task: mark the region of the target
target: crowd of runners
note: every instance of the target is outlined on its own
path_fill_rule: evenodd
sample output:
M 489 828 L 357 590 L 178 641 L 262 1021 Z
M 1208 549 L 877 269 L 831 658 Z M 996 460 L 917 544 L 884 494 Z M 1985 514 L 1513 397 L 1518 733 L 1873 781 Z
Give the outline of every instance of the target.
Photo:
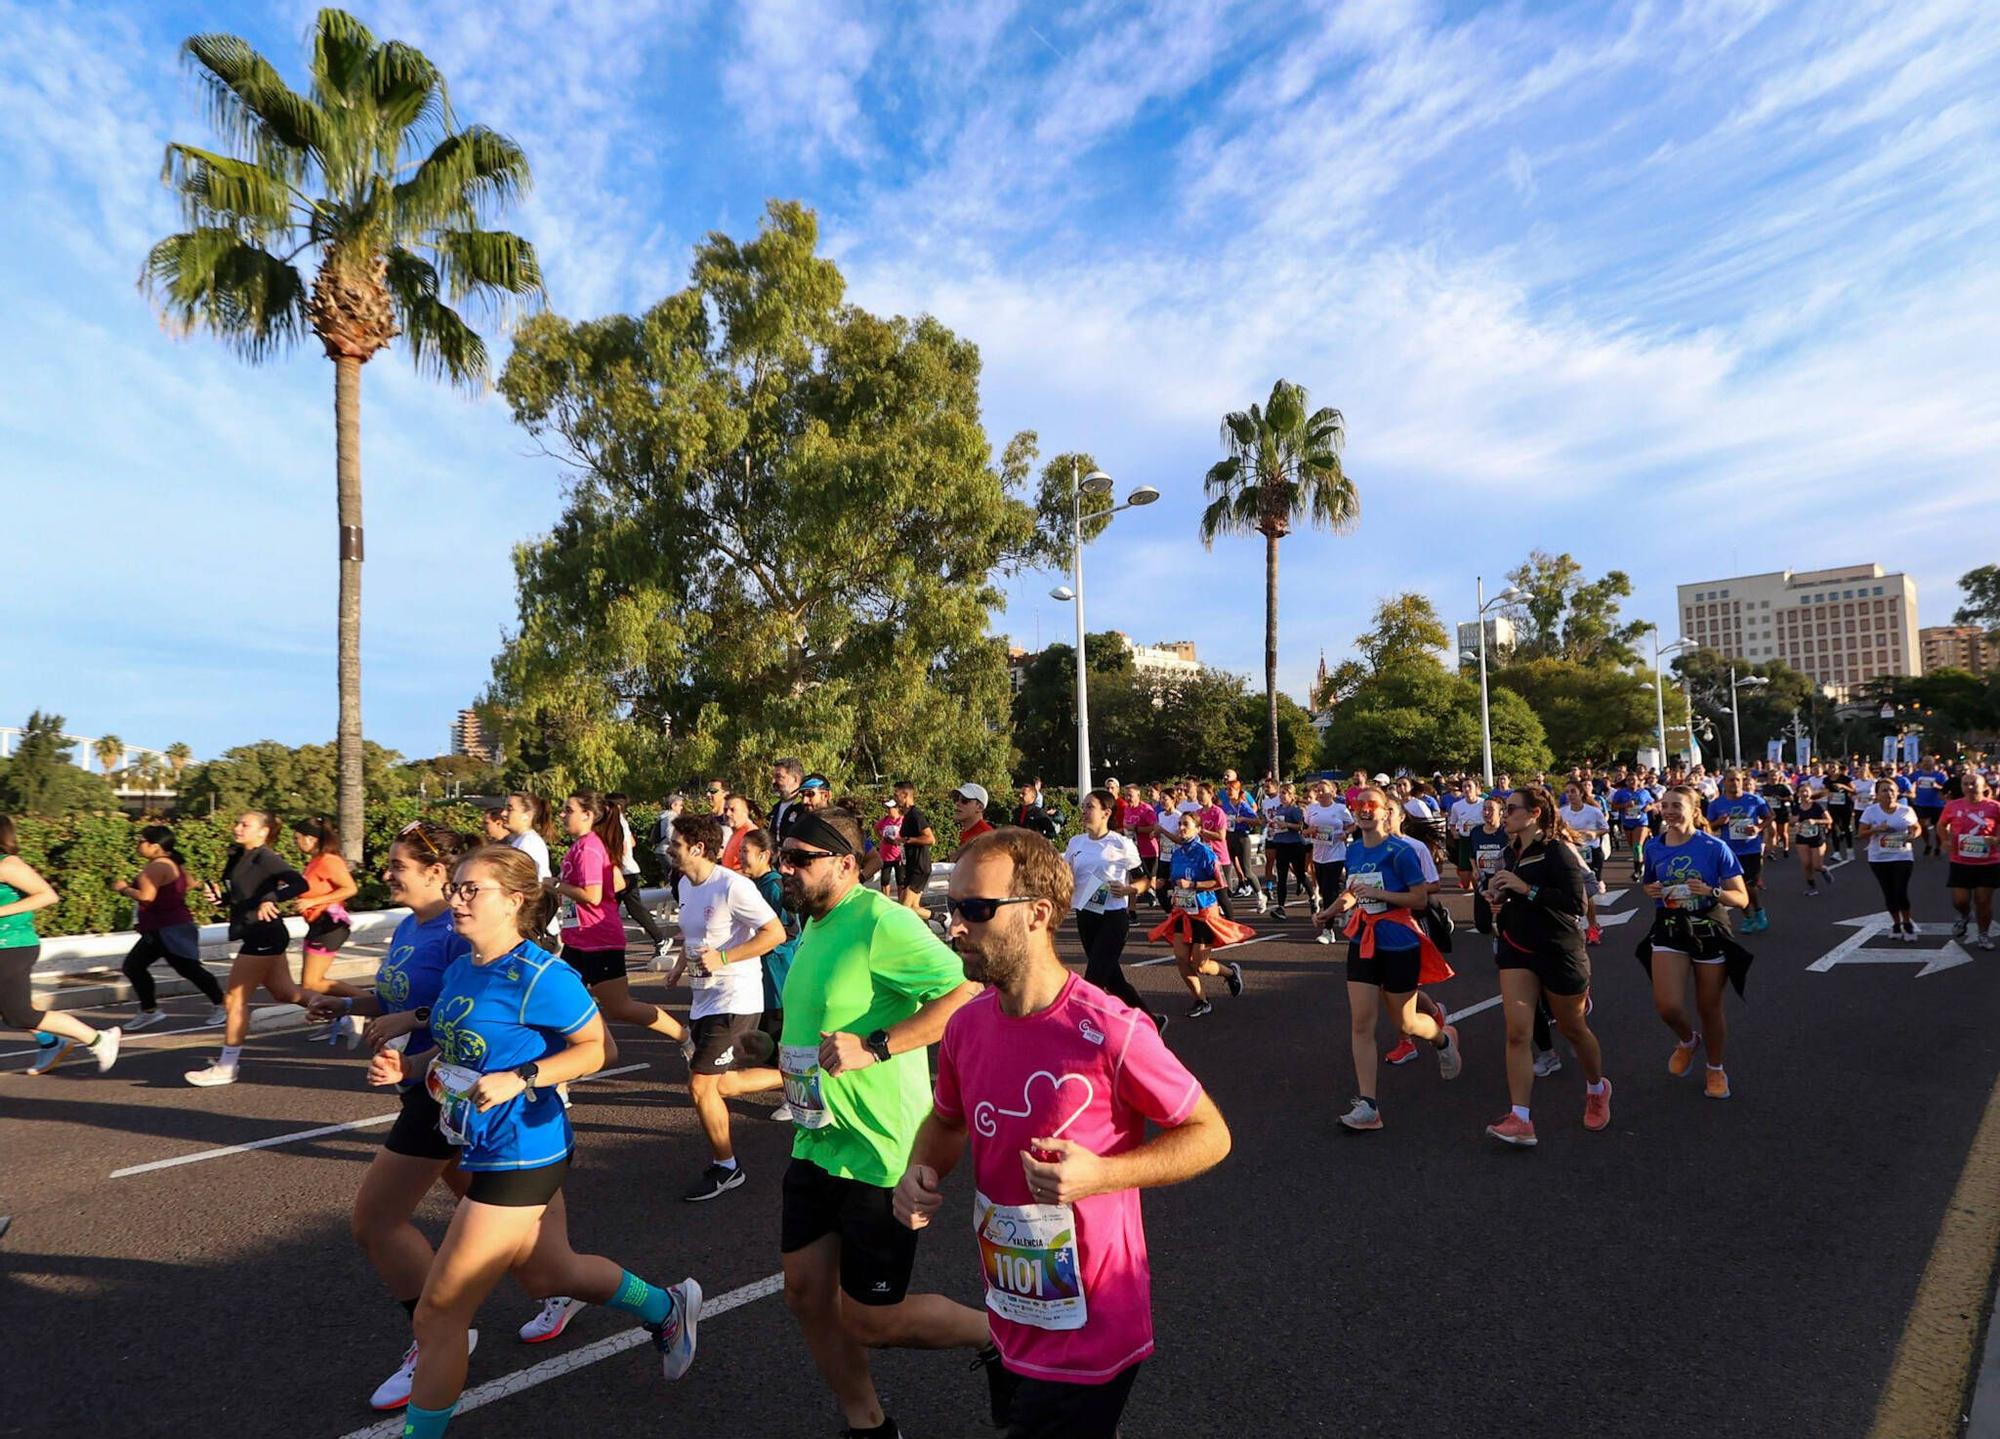
M 1619 765 L 1513 779 L 1356 773 L 1304 782 L 1105 784 L 1061 815 L 1034 784 L 1003 805 L 973 782 L 952 791 L 949 843 L 905 782 L 877 800 L 836 802 L 831 784 L 788 758 L 773 765 L 770 810 L 719 780 L 670 800 L 646 838 L 670 892 L 663 916 L 644 903 L 639 846 L 620 795 L 508 796 L 475 836 L 421 820 L 403 829 L 379 864 L 400 919 L 371 985 L 332 978 L 359 886 L 323 818 L 289 825 L 298 865 L 280 851 L 286 824 L 262 810 L 241 815 L 226 866 L 203 888 L 227 915 L 237 954 L 221 985 L 200 964 L 188 869 L 169 826 L 143 827 L 129 883 L 139 936 L 124 967 L 140 1009 L 120 1030 L 33 1007 L 34 914 L 59 901 L 0 815 L 0 1023 L 38 1034 L 37 1075 L 82 1046 L 102 1071 L 117 1062 L 121 1034 L 161 1019 L 151 965 L 164 959 L 208 998 L 221 1052 L 186 1081 L 205 1088 L 237 1082 L 255 992 L 297 1005 L 401 1104 L 353 1199 L 353 1234 L 397 1306 L 403 1361 L 370 1397 L 415 1439 L 443 1434 L 465 1382 L 477 1309 L 505 1275 L 539 1303 L 518 1337 L 552 1342 L 588 1303 L 630 1315 L 651 1332 L 669 1382 L 693 1365 L 704 1291 L 693 1277 L 667 1286 L 569 1246 L 563 1185 L 574 1153 L 567 1087 L 616 1061 L 615 1025 L 676 1041 L 709 1156 L 681 1197 L 715 1202 L 743 1185 L 728 1099 L 768 1090 L 795 1133 L 778 1222 L 785 1300 L 851 1435 L 898 1435 L 869 1376 L 869 1348 L 963 1349 L 986 1383 L 993 1422 L 1012 1436 L 1111 1436 L 1154 1341 L 1139 1193 L 1211 1170 L 1231 1147 L 1225 1118 L 1167 1043 L 1169 1024 L 1213 1015 L 1212 982 L 1236 997 L 1247 976 L 1227 951 L 1270 924 L 1306 920 L 1319 943 L 1343 947 L 1354 1095 L 1338 1122 L 1351 1132 L 1381 1131 L 1378 1070 L 1433 1055 L 1443 1081 L 1465 1072 L 1458 1031 L 1429 992 L 1473 951 L 1495 962 L 1505 1022 L 1505 1111 L 1484 1133 L 1516 1149 L 1537 1145 L 1533 1081 L 1561 1070 L 1558 1034 L 1583 1073 L 1582 1129 L 1609 1127 L 1614 1089 L 1589 1017 L 1606 859 L 1622 853 L 1654 910 L 1635 951 L 1649 969 L 1669 1074 L 1702 1073 L 1707 1097 L 1728 1100 L 1726 991 L 1743 989 L 1772 885 L 1820 894 L 1838 864 L 1864 853 L 1896 939 L 1914 941 L 1910 894 L 1919 857 L 1941 855 L 1960 940 L 1991 951 L 2000 826 L 1990 769 L 1817 761 L 1722 772 Z M 909 1290 L 920 1232 L 947 1212 L 944 1177 L 966 1166 L 983 1309 Z M 1133 925 L 1143 919 L 1148 939 L 1169 945 L 1188 1003 L 1178 1015 L 1149 1005 L 1122 968 Z M 630 993 L 627 917 L 648 937 L 652 967 L 691 996 L 684 1016 Z M 439 1184 L 457 1201 L 435 1247 L 413 1218 Z M 1477 943 L 1458 932 L 1443 895 L 1469 894 Z M 299 977 L 292 972 L 287 910 L 307 921 Z M 1060 960 L 1055 940 L 1068 927 L 1084 954 L 1080 976 Z M 944 900 L 935 905 L 935 859 L 951 848 Z

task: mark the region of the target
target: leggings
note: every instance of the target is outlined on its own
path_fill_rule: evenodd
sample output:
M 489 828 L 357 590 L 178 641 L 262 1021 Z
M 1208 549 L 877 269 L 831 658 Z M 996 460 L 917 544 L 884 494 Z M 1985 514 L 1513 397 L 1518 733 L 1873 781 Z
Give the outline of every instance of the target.
M 1855 812 L 1852 806 L 1838 807 L 1829 806 L 1830 826 L 1833 847 L 1844 850 L 1852 849 L 1855 823 Z
M 131 984 L 142 1008 L 149 1011 L 157 1008 L 157 988 L 150 972 L 151 965 L 163 957 L 176 973 L 193 984 L 214 1004 L 223 1004 L 222 990 L 214 977 L 198 960 L 198 931 L 193 924 L 171 926 L 156 932 L 142 932 L 124 961 L 123 973 Z
M 41 950 L 38 942 L 29 945 L 0 948 L 0 1023 L 15 1029 L 34 1030 L 41 1015 L 32 1000 L 31 972 Z
M 1266 853 L 1273 856 L 1273 870 L 1276 881 L 1276 905 L 1281 908 L 1286 904 L 1288 891 L 1287 885 L 1288 875 L 1295 872 L 1301 898 L 1310 894 L 1309 846 L 1289 843 L 1269 846 Z
M 1910 908 L 1909 889 L 1914 864 L 1910 861 L 1870 861 L 1870 867 L 1882 892 L 1885 906 L 1891 912 L 1908 912 Z
M 640 876 L 627 876 L 626 886 L 620 893 L 619 899 L 622 909 L 645 931 L 656 950 L 665 943 L 665 935 L 658 921 L 647 907 L 641 897 Z
M 1344 860 L 1314 862 L 1313 869 L 1320 901 L 1323 906 L 1332 902 L 1333 897 L 1344 889 L 1346 868 Z
M 1152 1012 L 1123 972 L 1121 958 L 1131 924 L 1131 912 L 1128 908 L 1100 913 L 1081 910 L 1076 912 L 1077 929 L 1086 957 L 1085 980 L 1149 1016 Z
M 1230 828 L 1226 834 L 1226 845 L 1233 864 L 1233 876 L 1238 883 L 1249 882 L 1248 832 Z

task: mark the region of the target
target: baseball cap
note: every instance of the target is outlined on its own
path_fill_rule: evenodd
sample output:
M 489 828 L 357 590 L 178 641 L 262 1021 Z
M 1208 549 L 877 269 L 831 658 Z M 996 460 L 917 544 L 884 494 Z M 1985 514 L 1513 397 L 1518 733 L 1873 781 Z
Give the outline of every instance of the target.
M 958 787 L 953 793 L 953 798 L 961 798 L 975 801 L 983 807 L 990 803 L 988 792 L 984 787 L 976 783 L 966 783 Z
M 1390 777 L 1385 773 L 1377 773 L 1373 778 L 1375 783 L 1382 784 L 1390 783 Z

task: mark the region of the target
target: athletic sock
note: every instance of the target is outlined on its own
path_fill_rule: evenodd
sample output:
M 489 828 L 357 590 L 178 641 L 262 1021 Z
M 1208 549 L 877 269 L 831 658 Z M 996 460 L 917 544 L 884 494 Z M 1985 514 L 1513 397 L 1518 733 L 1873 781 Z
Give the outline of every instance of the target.
M 223 1067 L 234 1068 L 239 1065 L 242 1046 L 236 1046 L 224 1045 L 221 1049 L 220 1063 Z
M 1697 1031 L 1688 1041 L 1677 1041 L 1677 1047 L 1690 1050 L 1694 1048 L 1700 1041 L 1700 1035 Z
M 402 1439 L 442 1439 L 455 1407 L 455 1403 L 438 1410 L 424 1409 L 411 1402 L 405 1409 L 403 1427 L 401 1431 Z
M 1715 1072 L 1722 1072 L 1726 1066 L 1718 1064 L 1711 1063 L 1706 1066 L 1708 1070 Z
M 615 1292 L 605 1303 L 605 1307 L 636 1317 L 646 1326 L 659 1326 L 674 1312 L 675 1300 L 671 1293 L 642 1279 L 628 1271 L 621 1271 L 621 1279 Z
M 1530 1122 L 1530 1110 L 1529 1106 L 1513 1105 L 1511 1109 L 1512 1116 L 1524 1122 Z
M 87 1047 L 94 1048 L 98 1046 L 104 1037 L 105 1031 L 101 1030 L 95 1030 L 87 1043 Z
M 738 1163 L 734 1156 L 724 1159 L 718 1159 L 712 1160 L 712 1163 L 720 1167 L 733 1171 L 738 1167 Z
M 1586 1088 L 1588 1094 L 1595 1095 L 1603 1093 L 1606 1089 L 1607 1081 L 1601 1079 L 1594 1083 L 1587 1083 Z

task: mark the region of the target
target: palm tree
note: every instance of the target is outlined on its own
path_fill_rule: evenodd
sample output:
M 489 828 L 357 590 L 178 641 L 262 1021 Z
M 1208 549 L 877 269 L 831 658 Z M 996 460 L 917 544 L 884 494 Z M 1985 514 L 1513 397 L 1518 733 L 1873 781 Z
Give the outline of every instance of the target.
M 173 742 L 163 752 L 177 788 L 181 777 L 192 758 L 192 748 L 184 742 Z
M 1217 535 L 1259 533 L 1266 539 L 1265 665 L 1270 773 L 1281 774 L 1277 677 L 1277 639 L 1279 543 L 1300 517 L 1337 532 L 1347 529 L 1360 517 L 1359 493 L 1342 468 L 1340 453 L 1345 441 L 1344 419 L 1338 410 L 1328 407 L 1309 412 L 1307 390 L 1280 378 L 1262 409 L 1253 403 L 1247 411 L 1227 413 L 1221 425 L 1221 441 L 1228 454 L 1208 470 L 1203 486 L 1210 500 L 1199 521 L 1203 544 L 1211 548 Z
M 109 775 L 122 765 L 125 749 L 122 739 L 114 735 L 106 735 L 94 741 L 91 747 L 103 773 Z
M 359 640 L 362 521 L 359 437 L 361 366 L 401 334 L 420 370 L 475 387 L 489 371 L 486 345 L 453 306 L 472 297 L 501 312 L 513 298 L 538 302 L 542 283 L 534 249 L 517 235 L 482 227 L 487 212 L 520 195 L 531 179 L 524 153 L 509 139 L 484 127 L 457 128 L 442 75 L 422 53 L 397 41 L 379 42 L 357 19 L 325 8 L 311 29 L 310 90 L 295 92 L 247 42 L 230 34 L 202 34 L 184 42 L 183 57 L 208 94 L 210 116 L 231 154 L 175 143 L 167 147 L 163 178 L 178 191 L 188 229 L 163 240 L 148 255 L 141 280 L 176 330 L 210 330 L 254 363 L 314 335 L 334 365 L 339 553 L 338 649 L 339 828 L 345 853 L 361 855 L 364 805 Z M 314 265 L 310 293 L 297 260 Z

